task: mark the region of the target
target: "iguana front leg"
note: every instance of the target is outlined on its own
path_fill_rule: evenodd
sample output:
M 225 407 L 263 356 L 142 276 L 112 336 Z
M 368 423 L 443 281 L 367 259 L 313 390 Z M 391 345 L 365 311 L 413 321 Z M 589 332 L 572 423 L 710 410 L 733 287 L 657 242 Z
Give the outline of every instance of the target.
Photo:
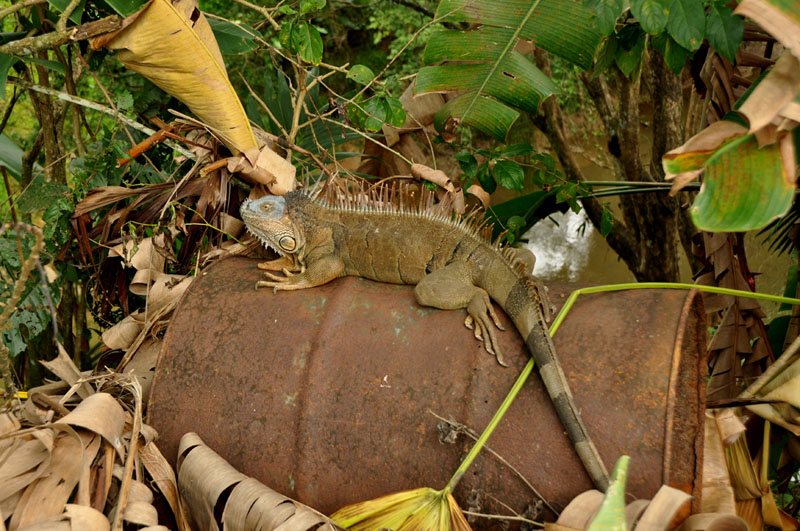
M 486 291 L 474 285 L 471 281 L 466 263 L 460 262 L 455 262 L 425 276 L 416 286 L 414 291 L 417 302 L 421 305 L 448 310 L 465 308 L 468 314 L 465 320 L 465 326 L 474 330 L 474 334 L 477 339 L 484 342 L 485 349 L 491 354 L 495 355 L 500 365 L 507 366 L 499 346 L 494 327 L 504 330 L 493 308 L 490 298 Z
M 281 290 L 293 290 L 304 289 L 323 285 L 340 276 L 344 270 L 344 263 L 338 256 L 332 254 L 321 257 L 309 262 L 305 268 L 301 268 L 300 272 L 296 274 L 292 274 L 288 270 L 284 271 L 285 276 L 282 277 L 265 272 L 265 275 L 271 280 L 264 280 L 256 282 L 256 290 L 260 287 L 272 287 L 274 292 Z
M 283 271 L 302 272 L 305 268 L 305 264 L 299 264 L 297 260 L 292 256 L 282 256 L 274 260 L 258 263 L 257 267 L 262 270 L 267 271 Z

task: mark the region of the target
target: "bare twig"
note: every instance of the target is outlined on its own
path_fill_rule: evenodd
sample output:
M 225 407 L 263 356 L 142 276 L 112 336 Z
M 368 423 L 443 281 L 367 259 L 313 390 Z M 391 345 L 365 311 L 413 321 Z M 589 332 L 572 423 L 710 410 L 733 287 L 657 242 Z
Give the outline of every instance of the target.
M 10 42 L 0 46 L 0 52 L 18 56 L 27 56 L 39 51 L 50 49 L 68 42 L 84 40 L 97 35 L 121 28 L 122 18 L 116 15 L 88 23 L 82 25 L 46 33 L 41 35 L 27 37 Z
M 33 91 L 47 94 L 67 102 L 76 104 L 102 113 L 114 118 L 117 118 L 129 126 L 148 135 L 156 134 L 155 130 L 143 125 L 136 121 L 129 118 L 123 114 L 116 112 L 112 109 L 103 105 L 63 92 L 33 84 L 18 78 L 8 78 L 8 82 Z M 194 155 L 190 152 L 177 144 L 170 142 L 166 142 L 170 147 L 183 155 L 193 159 Z
M 262 15 L 270 24 L 276 31 L 280 31 L 281 27 L 275 20 L 272 16 L 269 9 L 251 3 L 246 0 L 233 0 L 237 3 L 255 11 Z
M 502 463 L 514 472 L 525 484 L 554 514 L 558 515 L 561 513 L 548 503 L 548 502 L 530 482 L 523 476 L 521 472 L 500 455 L 489 447 L 488 445 L 484 445 L 484 449 L 492 454 Z M 441 421 L 446 423 L 452 428 L 464 434 L 477 441 L 478 437 L 470 428 L 463 424 L 441 417 L 429 409 L 428 413 Z
M 23 0 L 19 2 L 1 10 L 0 11 L 0 19 L 1 19 L 17 11 L 30 6 L 37 4 L 46 3 L 47 0 Z
M 69 18 L 74 11 L 78 6 L 82 0 L 71 0 L 60 16 L 55 29 L 59 32 L 64 32 Z

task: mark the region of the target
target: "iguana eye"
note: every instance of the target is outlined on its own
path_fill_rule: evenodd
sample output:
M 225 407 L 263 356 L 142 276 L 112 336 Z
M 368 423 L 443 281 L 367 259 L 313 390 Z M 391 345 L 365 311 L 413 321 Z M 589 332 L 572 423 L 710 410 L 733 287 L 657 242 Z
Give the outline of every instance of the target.
M 270 204 L 265 202 L 266 203 L 262 203 L 261 207 L 262 211 L 267 212 L 271 210 L 271 206 Z
M 287 251 L 293 251 L 296 246 L 296 242 L 294 238 L 287 236 L 285 236 L 280 239 L 279 243 L 280 247 Z

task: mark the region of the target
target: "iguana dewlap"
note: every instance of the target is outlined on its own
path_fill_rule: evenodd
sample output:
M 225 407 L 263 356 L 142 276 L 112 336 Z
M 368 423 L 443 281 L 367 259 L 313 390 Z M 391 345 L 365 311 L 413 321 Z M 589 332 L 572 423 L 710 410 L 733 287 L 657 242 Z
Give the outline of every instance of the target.
M 531 351 L 555 408 L 580 458 L 596 486 L 604 491 L 608 484 L 608 475 L 578 413 L 545 324 L 540 294 L 530 272 L 530 265 L 518 260 L 515 251 L 492 243 L 478 229 L 481 225 L 475 217 L 456 219 L 428 203 L 425 207 L 405 207 L 384 192 L 369 199 L 362 194 L 334 201 L 318 197 L 310 197 L 300 190 L 281 196 L 267 196 L 241 204 L 241 215 L 249 231 L 280 255 L 279 259 L 259 265 L 267 279 L 257 283 L 257 287 L 272 287 L 275 291 L 301 289 L 319 286 L 341 276 L 358 276 L 382 282 L 415 285 L 414 293 L 419 304 L 442 309 L 467 309 L 465 323 L 500 363 L 505 365 L 497 343 L 495 327 L 502 329 L 490 301 L 494 299 L 510 317 Z

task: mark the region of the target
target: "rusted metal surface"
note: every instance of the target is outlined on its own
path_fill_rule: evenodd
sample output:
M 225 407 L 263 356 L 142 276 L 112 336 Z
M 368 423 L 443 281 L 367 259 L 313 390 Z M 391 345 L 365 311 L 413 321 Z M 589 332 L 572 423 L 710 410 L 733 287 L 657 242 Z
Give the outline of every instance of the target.
M 149 407 L 149 422 L 159 431 L 162 450 L 173 463 L 180 436 L 193 430 L 234 466 L 280 492 L 329 513 L 346 504 L 405 489 L 444 486 L 473 441 L 460 434 L 455 444 L 440 444 L 435 413 L 482 431 L 528 359 L 524 344 L 505 315 L 500 315 L 507 330 L 498 334 L 512 368 L 501 368 L 463 326 L 463 311 L 439 311 L 417 306 L 411 289 L 347 277 L 316 289 L 277 293 L 252 289 L 259 276 L 254 260 L 235 258 L 214 265 L 193 283 L 173 317 L 158 366 Z M 639 498 L 651 498 L 664 481 L 697 496 L 702 462 L 703 359 L 705 332 L 699 296 L 679 291 L 641 290 L 582 296 L 555 337 L 555 345 L 585 423 L 608 467 L 623 453 L 631 456 L 627 490 Z M 592 486 L 563 431 L 537 373 L 533 374 L 488 444 L 523 475 L 552 505 L 561 506 Z M 484 451 L 455 492 L 462 509 L 509 514 L 492 497 L 521 513 L 537 498 L 506 464 Z M 551 285 L 550 296 L 558 307 L 575 285 Z M 476 529 L 492 524 L 475 521 Z

